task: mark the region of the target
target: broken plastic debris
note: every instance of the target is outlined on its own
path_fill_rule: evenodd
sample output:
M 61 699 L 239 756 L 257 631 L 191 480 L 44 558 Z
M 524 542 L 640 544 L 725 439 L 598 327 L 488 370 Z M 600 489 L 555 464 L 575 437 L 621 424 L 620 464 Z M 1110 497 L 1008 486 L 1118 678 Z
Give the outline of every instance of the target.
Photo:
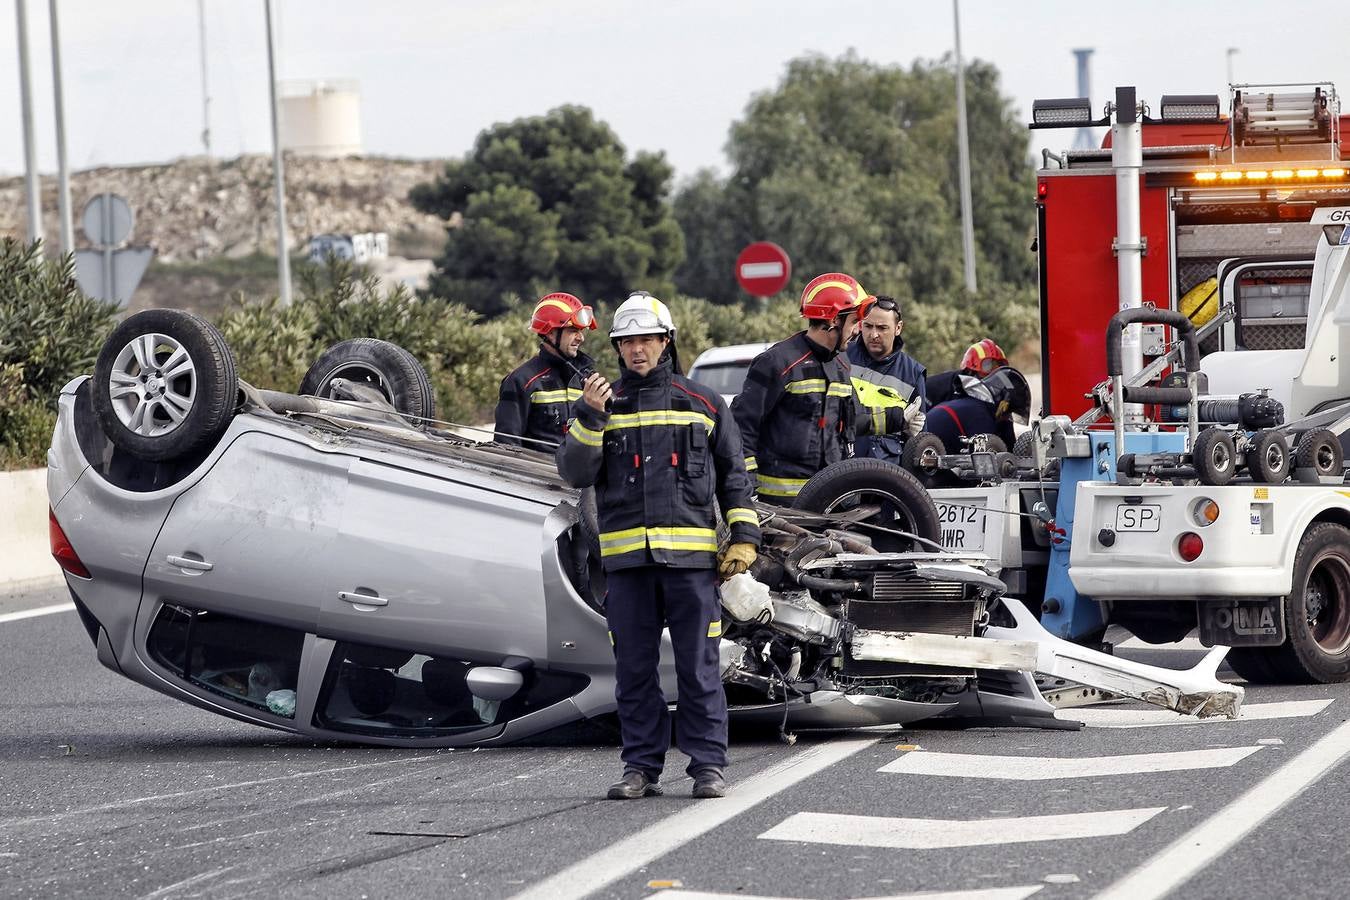
M 647 884 L 647 888 L 652 889 L 656 889 L 683 888 L 682 880 L 674 879 L 672 880 L 650 880 Z
M 289 689 L 282 689 L 272 691 L 266 695 L 266 704 L 269 710 L 278 715 L 290 718 L 294 717 L 296 698 L 296 691 Z

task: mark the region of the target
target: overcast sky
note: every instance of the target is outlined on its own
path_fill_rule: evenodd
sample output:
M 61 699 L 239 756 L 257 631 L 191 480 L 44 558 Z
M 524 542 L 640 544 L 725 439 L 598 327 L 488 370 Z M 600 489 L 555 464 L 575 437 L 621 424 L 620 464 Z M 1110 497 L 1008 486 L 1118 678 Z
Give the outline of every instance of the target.
M 741 116 L 751 95 L 775 87 L 789 59 L 812 51 L 835 57 L 851 48 L 865 59 L 888 64 L 938 58 L 953 48 L 952 3 L 888 0 L 404 0 L 387 3 L 328 0 L 274 0 L 279 79 L 352 79 L 360 85 L 363 143 L 370 154 L 422 157 L 461 156 L 484 127 L 567 103 L 586 105 L 612 126 L 629 149 L 665 150 L 681 177 L 707 165 L 726 170 L 723 148 L 730 123 Z M 1232 64 L 1237 82 L 1331 80 L 1350 92 L 1350 68 L 1344 48 L 1350 12 L 1338 4 L 1262 0 L 1097 2 L 962 0 L 963 55 L 993 62 L 1024 119 L 1034 98 L 1075 95 L 1074 47 L 1093 47 L 1093 107 L 1101 107 L 1116 85 L 1134 84 L 1151 104 L 1163 93 L 1226 93 L 1226 49 L 1238 48 Z M 189 0 L 59 0 L 69 160 L 73 168 L 162 161 L 202 152 L 202 88 L 197 3 Z M 217 157 L 270 151 L 263 0 L 204 0 L 212 151 Z M 55 169 L 51 44 L 46 0 L 26 0 L 39 165 L 45 173 Z M 15 0 L 0 8 L 0 175 L 23 172 Z M 1068 131 L 1035 134 L 1032 148 L 1070 144 Z

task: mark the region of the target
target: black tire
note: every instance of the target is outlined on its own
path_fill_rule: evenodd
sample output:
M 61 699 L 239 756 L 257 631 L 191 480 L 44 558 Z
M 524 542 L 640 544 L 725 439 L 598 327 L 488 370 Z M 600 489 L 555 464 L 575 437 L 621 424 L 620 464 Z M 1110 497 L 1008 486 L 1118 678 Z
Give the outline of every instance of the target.
M 1136 472 L 1136 456 L 1132 453 L 1125 453 L 1120 456 L 1117 462 L 1117 471 L 1119 475 L 1131 479 L 1139 477 Z
M 1193 461 L 1198 480 L 1205 485 L 1219 486 L 1227 484 L 1232 481 L 1236 473 L 1236 453 L 1234 443 L 1228 432 L 1219 428 L 1211 427 L 1203 430 L 1199 433 L 1192 449 Z
M 1301 683 L 1338 683 L 1350 680 L 1350 529 L 1335 523 L 1319 522 L 1313 524 L 1302 537 L 1295 558 L 1292 589 L 1286 603 L 1285 621 L 1288 638 L 1282 646 L 1265 648 L 1271 668 L 1284 680 Z
M 880 511 L 864 520 L 872 524 L 913 534 L 936 543 L 940 542 L 941 532 L 934 502 L 917 478 L 909 472 L 887 461 L 867 458 L 842 460 L 816 473 L 803 487 L 792 503 L 795 508 L 821 513 L 838 512 L 862 503 L 880 504 Z M 933 548 L 897 535 L 877 532 L 872 535 L 874 546 L 882 552 L 901 552 L 913 549 L 928 550 Z
M 1254 481 L 1272 484 L 1282 483 L 1289 474 L 1291 461 L 1289 450 L 1282 434 L 1276 430 L 1264 429 L 1255 433 L 1246 458 L 1248 471 Z
M 972 441 L 983 437 L 985 446 L 985 451 L 996 454 L 1010 452 L 1002 438 L 990 433 L 986 433 L 981 435 L 976 435 Z
M 1275 648 L 1259 647 L 1233 648 L 1224 659 L 1232 670 L 1250 684 L 1277 684 L 1289 681 L 1280 671 L 1272 665 L 1271 654 Z
M 435 397 L 425 368 L 411 353 L 395 344 L 372 338 L 358 338 L 340 342 L 328 348 L 304 375 L 299 390 L 299 394 L 328 398 L 332 398 L 332 381 L 338 377 L 376 388 L 398 412 L 409 417 L 420 427 L 436 416 Z
M 222 335 L 210 322 L 188 312 L 167 309 L 150 309 L 129 317 L 116 328 L 103 345 L 95 365 L 92 386 L 92 404 L 106 435 L 115 446 L 148 461 L 164 461 L 183 457 L 213 445 L 226 430 L 237 406 L 238 384 L 235 361 Z
M 939 458 L 945 454 L 945 445 L 938 435 L 926 432 L 921 432 L 908 438 L 903 447 L 901 458 L 901 467 L 912 474 L 924 487 L 936 487 L 942 478 L 942 473 L 938 466 Z
M 1317 476 L 1341 476 L 1343 469 L 1343 451 L 1339 440 L 1335 433 L 1327 429 L 1313 429 L 1303 434 L 1298 440 L 1294 454 L 1294 463 L 1297 468 L 1312 469 Z
M 1033 450 L 1035 438 L 1031 431 L 1026 431 L 1017 437 L 1015 441 L 1011 452 L 1018 457 L 1027 458 L 1032 458 L 1034 455 Z

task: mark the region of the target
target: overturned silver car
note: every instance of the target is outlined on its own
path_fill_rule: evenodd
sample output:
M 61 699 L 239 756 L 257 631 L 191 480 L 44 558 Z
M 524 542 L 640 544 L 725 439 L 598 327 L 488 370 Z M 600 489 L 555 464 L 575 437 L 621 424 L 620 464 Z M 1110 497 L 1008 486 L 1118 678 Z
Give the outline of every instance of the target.
M 128 318 L 109 338 L 94 371 L 66 385 L 48 458 L 53 550 L 101 663 L 142 684 L 221 715 L 315 737 L 402 747 L 506 743 L 615 710 L 612 654 L 606 630 L 593 498 L 562 483 L 548 454 L 466 438 L 437 422 L 427 374 L 413 357 L 392 344 L 363 338 L 338 344 L 314 364 L 297 394 L 260 391 L 238 380 L 229 348 L 210 323 L 180 311 L 152 310 Z M 1019 602 L 1007 601 L 987 559 L 945 553 L 933 543 L 939 529 L 933 503 L 911 475 L 878 460 L 848 460 L 815 476 L 792 509 L 759 505 L 765 546 L 755 568 L 724 586 L 723 678 L 734 720 L 760 720 L 788 729 L 899 724 L 941 715 L 985 722 L 1053 722 L 1054 710 L 1037 691 L 1032 673 L 1041 672 L 1197 715 L 1236 715 L 1243 691 L 1215 679 L 1221 648 L 1193 670 L 1170 673 L 1052 639 Z M 663 651 L 663 683 L 673 692 L 675 681 L 668 641 Z

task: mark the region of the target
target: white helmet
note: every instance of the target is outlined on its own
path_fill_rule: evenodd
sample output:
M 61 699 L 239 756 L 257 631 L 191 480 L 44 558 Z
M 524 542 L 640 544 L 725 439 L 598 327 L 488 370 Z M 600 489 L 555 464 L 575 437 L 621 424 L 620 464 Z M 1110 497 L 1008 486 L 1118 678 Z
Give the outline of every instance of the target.
M 623 337 L 652 334 L 663 334 L 673 339 L 676 332 L 676 326 L 668 308 L 663 302 L 643 290 L 632 293 L 615 311 L 609 336 L 613 341 Z

